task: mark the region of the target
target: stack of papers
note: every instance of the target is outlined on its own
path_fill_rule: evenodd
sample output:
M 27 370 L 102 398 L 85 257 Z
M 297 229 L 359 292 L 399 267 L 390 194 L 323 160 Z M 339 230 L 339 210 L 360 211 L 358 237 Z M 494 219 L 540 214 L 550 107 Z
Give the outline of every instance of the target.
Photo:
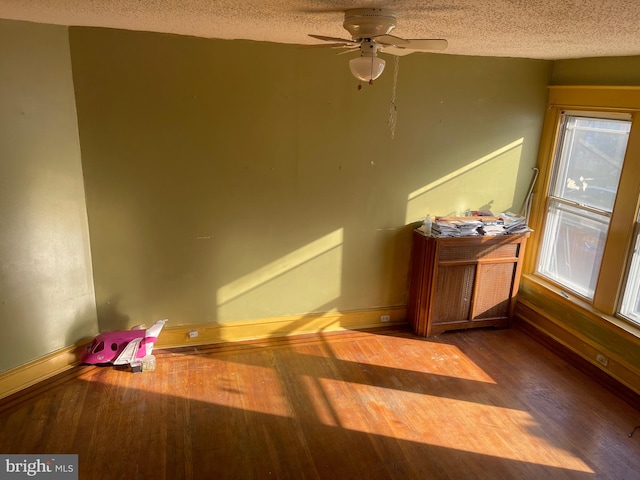
M 509 212 L 495 216 L 487 215 L 459 217 L 436 217 L 432 225 L 430 235 L 434 237 L 450 237 L 473 236 L 481 235 L 488 236 L 522 233 L 531 231 L 527 225 L 525 218 L 517 214 Z
M 505 232 L 509 234 L 521 233 L 530 232 L 531 230 L 528 226 L 525 218 L 519 215 L 515 214 L 511 212 L 507 212 L 499 215 L 499 217 L 503 219 Z
M 432 231 L 432 236 L 439 237 L 457 237 L 461 236 L 459 229 L 455 226 L 445 221 L 440 221 L 436 220 L 432 225 L 431 233 Z
M 526 219 L 522 216 L 512 212 L 508 212 L 497 215 L 487 215 L 460 217 L 436 217 L 431 227 L 431 232 L 426 234 L 435 237 L 468 237 L 478 235 L 482 235 L 491 236 L 530 232 L 531 230 L 527 225 Z
M 481 235 L 491 236 L 500 235 L 504 235 L 506 232 L 504 228 L 504 223 L 502 219 L 498 217 L 492 216 L 483 216 L 479 217 L 482 223 L 478 230 Z
M 476 219 L 472 220 L 466 219 L 462 217 L 457 226 L 460 231 L 461 236 L 469 236 L 480 235 L 478 228 L 482 226 L 482 222 Z
M 492 236 L 498 235 L 502 235 L 507 234 L 503 224 L 484 224 L 477 229 L 481 235 Z
M 480 235 L 478 229 L 482 224 L 478 217 L 437 217 L 432 227 L 433 236 L 446 237 L 471 236 Z

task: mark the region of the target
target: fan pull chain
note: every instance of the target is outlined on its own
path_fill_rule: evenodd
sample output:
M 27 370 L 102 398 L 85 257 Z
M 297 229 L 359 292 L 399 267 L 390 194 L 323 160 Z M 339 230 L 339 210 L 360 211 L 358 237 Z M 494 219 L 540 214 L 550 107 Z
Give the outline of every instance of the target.
M 399 56 L 394 56 L 395 60 L 394 67 L 394 72 L 390 110 L 388 123 L 391 131 L 391 138 L 394 140 L 397 121 L 396 91 L 397 85 L 397 80 L 399 68 Z
M 371 77 L 368 83 L 370 84 L 368 85 L 373 85 L 373 77 L 372 79 L 374 72 L 374 57 L 372 54 L 371 59 Z M 375 49 L 374 51 L 374 56 L 375 54 Z

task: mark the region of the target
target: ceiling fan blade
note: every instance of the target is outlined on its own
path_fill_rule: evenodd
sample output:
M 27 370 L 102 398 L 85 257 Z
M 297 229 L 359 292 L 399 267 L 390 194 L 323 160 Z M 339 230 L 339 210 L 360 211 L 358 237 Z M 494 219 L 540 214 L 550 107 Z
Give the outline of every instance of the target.
M 342 43 L 325 43 L 321 44 L 301 45 L 299 46 L 304 49 L 310 48 L 308 49 L 317 48 L 350 48 L 348 49 L 356 48 L 359 46 L 357 45 L 349 45 Z
M 380 47 L 380 52 L 396 56 L 405 56 L 416 52 L 416 50 L 404 48 L 403 47 L 387 46 L 384 46 Z
M 351 40 L 334 37 L 323 36 L 321 35 L 309 34 L 310 37 L 318 39 L 323 41 L 336 42 L 341 42 L 345 44 L 354 44 L 358 42 Z
M 359 51 L 359 48 L 356 46 L 352 47 L 348 47 L 344 46 L 346 47 L 346 50 L 341 52 L 339 52 L 335 55 L 342 55 L 357 52 Z
M 422 51 L 439 50 L 443 50 L 447 48 L 448 44 L 447 40 L 441 39 L 408 39 L 406 44 L 401 45 L 405 48 L 409 49 Z
M 393 35 L 386 34 L 380 35 L 372 37 L 375 42 L 384 45 L 400 46 L 400 45 L 404 46 L 408 45 L 409 41 L 399 37 Z

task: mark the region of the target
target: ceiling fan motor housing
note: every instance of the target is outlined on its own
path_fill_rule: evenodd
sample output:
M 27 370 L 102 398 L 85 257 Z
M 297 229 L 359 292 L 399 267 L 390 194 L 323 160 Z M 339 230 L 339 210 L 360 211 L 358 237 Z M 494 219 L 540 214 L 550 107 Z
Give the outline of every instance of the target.
M 392 10 L 377 8 L 360 8 L 354 9 L 346 10 L 343 26 L 352 36 L 354 40 L 373 38 L 377 36 L 389 34 L 396 26 L 396 19 L 395 14 Z

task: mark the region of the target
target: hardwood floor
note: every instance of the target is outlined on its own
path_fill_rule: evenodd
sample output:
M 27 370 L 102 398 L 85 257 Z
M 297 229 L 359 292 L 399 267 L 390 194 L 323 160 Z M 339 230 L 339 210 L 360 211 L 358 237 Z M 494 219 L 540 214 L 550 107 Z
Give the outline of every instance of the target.
M 299 336 L 271 340 L 157 351 L 157 370 L 135 374 L 106 367 L 79 367 L 74 374 L 7 402 L 0 414 L 0 453 L 78 453 L 81 479 L 265 479 L 269 478 L 314 479 L 470 479 L 584 479 L 607 478 L 618 480 L 640 478 L 640 431 L 630 438 L 628 434 L 640 420 L 640 412 L 591 380 L 518 329 L 458 331 L 427 339 L 413 336 L 408 330 L 396 328 Z

